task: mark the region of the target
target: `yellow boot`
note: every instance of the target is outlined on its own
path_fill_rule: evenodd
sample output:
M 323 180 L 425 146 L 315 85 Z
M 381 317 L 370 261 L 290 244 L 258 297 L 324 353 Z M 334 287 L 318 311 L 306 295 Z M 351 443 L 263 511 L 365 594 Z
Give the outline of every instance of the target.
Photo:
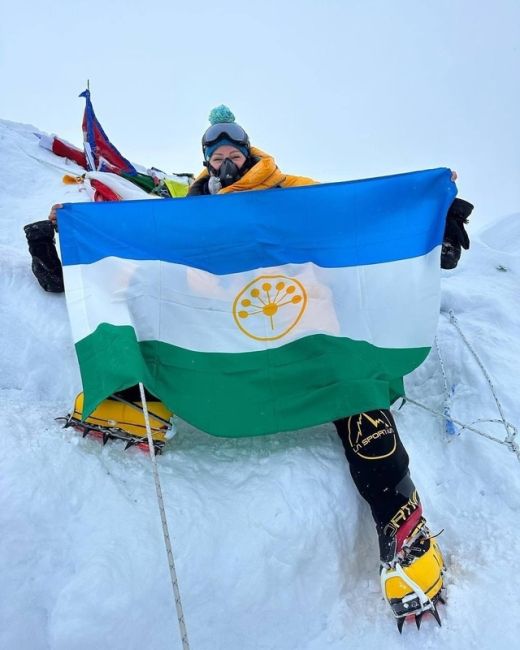
M 126 448 L 135 445 L 147 447 L 147 436 L 141 402 L 121 401 L 115 398 L 110 398 L 102 402 L 88 418 L 82 420 L 83 402 L 83 393 L 79 393 L 75 400 L 73 411 L 67 418 L 66 426 L 72 426 L 83 433 L 83 437 L 90 434 L 102 438 L 104 444 L 110 439 L 120 439 L 127 442 Z M 164 404 L 156 400 L 149 400 L 147 404 L 151 429 L 156 453 L 161 453 L 166 440 L 174 434 L 172 422 L 173 414 Z
M 407 616 L 414 616 L 418 628 L 420 627 L 421 619 L 425 612 L 430 612 L 441 626 L 440 618 L 437 609 L 437 602 L 444 602 L 445 590 L 443 582 L 444 568 L 444 561 L 436 540 L 431 536 L 423 517 L 416 528 L 397 551 L 395 557 L 389 562 L 382 563 L 381 570 L 381 585 L 384 596 L 392 609 L 400 632 Z

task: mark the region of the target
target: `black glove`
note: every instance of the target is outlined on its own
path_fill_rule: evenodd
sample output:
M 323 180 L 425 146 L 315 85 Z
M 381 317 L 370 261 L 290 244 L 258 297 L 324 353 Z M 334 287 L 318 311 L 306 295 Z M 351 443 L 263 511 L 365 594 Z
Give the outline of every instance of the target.
M 24 229 L 27 239 L 29 247 L 29 251 L 32 257 L 32 270 L 40 285 L 45 291 L 58 293 L 64 291 L 63 273 L 61 263 L 56 250 L 54 237 L 55 229 L 52 223 L 48 220 L 45 220 L 26 225 Z
M 452 269 L 456 267 L 460 258 L 462 246 L 465 250 L 469 249 L 470 243 L 469 237 L 463 225 L 468 223 L 468 219 L 474 207 L 471 203 L 462 199 L 456 198 L 450 207 L 447 216 L 441 255 L 441 268 L 446 269 Z

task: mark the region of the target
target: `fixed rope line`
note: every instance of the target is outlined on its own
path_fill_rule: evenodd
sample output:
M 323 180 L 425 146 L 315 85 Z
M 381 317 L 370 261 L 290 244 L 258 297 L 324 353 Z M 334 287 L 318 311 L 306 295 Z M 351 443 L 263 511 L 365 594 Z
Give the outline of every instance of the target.
M 505 441 L 514 448 L 518 449 L 518 445 L 515 441 L 517 431 L 516 427 L 506 420 L 502 407 L 491 379 L 487 371 L 475 350 L 472 346 L 462 330 L 455 315 L 453 310 L 449 310 L 449 319 L 456 329 L 477 363 L 485 377 L 491 391 L 500 415 L 501 421 L 504 426 L 506 433 L 506 437 Z
M 481 369 L 492 393 L 500 415 L 500 419 L 477 419 L 468 425 L 451 417 L 449 405 L 451 394 L 444 364 L 437 339 L 435 339 L 435 343 L 444 383 L 445 393 L 445 399 L 443 412 L 438 411 L 412 399 L 406 397 L 405 401 L 425 410 L 446 421 L 446 432 L 458 433 L 453 425 L 457 424 L 462 429 L 466 429 L 475 433 L 489 440 L 505 446 L 516 455 L 520 462 L 520 445 L 516 442 L 517 428 L 506 420 L 503 410 L 492 381 L 482 362 L 462 331 L 453 310 L 449 310 L 449 321 L 454 325 L 466 346 L 467 346 L 478 365 Z M 506 436 L 504 440 L 497 438 L 475 428 L 472 424 L 484 422 L 500 423 L 504 425 L 506 432 Z
M 435 346 L 442 374 L 444 386 L 444 404 L 443 411 L 445 418 L 445 432 L 450 438 L 460 433 L 457 431 L 452 418 L 450 410 L 451 406 L 453 392 L 453 387 L 450 388 L 443 359 L 437 337 L 435 337 Z
M 517 443 L 506 440 L 501 440 L 490 435 L 475 428 L 471 425 L 466 424 L 453 418 L 451 418 L 454 423 L 461 427 L 461 429 L 466 429 L 484 437 L 499 444 L 506 446 L 517 455 L 520 461 L 520 449 L 517 444 Z M 412 404 L 425 410 L 441 418 L 446 419 L 447 417 L 444 413 L 431 408 L 406 396 L 405 402 Z M 478 420 L 476 421 L 489 422 L 502 422 L 499 420 Z
M 183 650 L 190 650 L 190 646 L 187 633 L 182 604 L 178 583 L 171 540 L 169 533 L 157 464 L 150 423 L 147 403 L 143 383 L 139 383 L 140 394 L 146 428 L 149 451 L 152 464 L 153 472 L 158 504 L 161 518 L 164 541 L 166 549 L 174 598 Z

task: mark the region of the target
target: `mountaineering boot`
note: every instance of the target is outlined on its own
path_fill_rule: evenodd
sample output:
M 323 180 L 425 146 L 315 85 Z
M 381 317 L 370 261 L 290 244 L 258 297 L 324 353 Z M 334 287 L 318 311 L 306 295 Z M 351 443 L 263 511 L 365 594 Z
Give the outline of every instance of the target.
M 379 542 L 383 552 L 381 560 L 381 586 L 384 596 L 392 609 L 400 633 L 407 617 L 414 618 L 418 629 L 420 626 L 422 617 L 425 612 L 431 613 L 439 625 L 441 624 L 437 608 L 437 602 L 445 603 L 445 590 L 443 582 L 444 561 L 436 539 L 432 537 L 422 513 L 420 505 L 404 522 L 398 529 L 390 534 L 382 532 L 384 539 Z
M 104 445 L 110 439 L 122 440 L 126 442 L 126 449 L 135 445 L 144 448 L 148 447 L 146 430 L 142 405 L 140 401 L 121 400 L 118 393 L 100 403 L 90 416 L 83 420 L 83 408 L 84 396 L 81 392 L 75 399 L 73 412 L 65 418 L 65 427 L 71 426 L 82 433 L 83 437 L 90 435 L 100 438 Z M 173 415 L 171 411 L 153 396 L 149 395 L 150 399 L 146 398 L 155 453 L 161 453 L 167 439 L 171 438 L 174 433 L 172 421 Z
M 52 224 L 49 220 L 45 220 L 26 225 L 24 229 L 27 239 L 29 247 L 29 251 L 32 257 L 32 270 L 40 285 L 45 291 L 59 293 L 64 291 L 64 287 L 62 266 L 55 247 L 54 228 Z
M 448 210 L 441 254 L 441 268 L 448 270 L 453 269 L 457 266 L 461 255 L 461 248 L 469 249 L 470 244 L 469 237 L 464 227 L 468 222 L 468 218 L 473 210 L 474 206 L 469 202 L 456 197 Z

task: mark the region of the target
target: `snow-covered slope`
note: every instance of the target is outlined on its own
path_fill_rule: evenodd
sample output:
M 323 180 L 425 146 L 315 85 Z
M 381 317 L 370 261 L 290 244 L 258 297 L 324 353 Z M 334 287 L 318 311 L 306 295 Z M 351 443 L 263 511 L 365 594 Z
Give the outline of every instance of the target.
M 447 442 L 442 421 L 409 403 L 394 414 L 410 455 L 412 472 L 433 531 L 445 530 L 439 538 L 448 564 L 449 604 L 441 610 L 443 628 L 426 618 L 420 631 L 406 625 L 401 637 L 379 592 L 377 540 L 369 512 L 352 485 L 340 444 L 331 425 L 286 434 L 243 440 L 213 438 L 183 423 L 159 462 L 168 517 L 173 536 L 181 591 L 192 650 L 343 650 L 347 648 L 494 648 L 516 647 L 520 633 L 518 574 L 520 507 L 520 461 L 508 448 L 467 431 Z M 0 240 L 2 271 L 0 278 L 0 434 L 0 647 L 11 650 L 181 649 L 149 458 L 136 449 L 125 452 L 121 443 L 100 444 L 61 427 L 53 418 L 66 414 L 80 385 L 63 296 L 43 293 L 32 274 L 22 225 L 46 217 L 52 202 L 86 200 L 78 188 L 61 184 L 62 173 L 80 170 L 38 147 L 34 128 L 0 120 Z M 508 421 L 520 425 L 518 366 L 520 362 L 520 214 L 500 220 L 474 239 L 458 269 L 445 275 L 438 341 L 449 381 L 454 387 L 452 416 L 466 423 L 498 417 L 496 405 L 482 372 L 446 315 L 450 309 L 490 374 Z M 408 382 L 410 397 L 434 409 L 443 410 L 443 380 L 437 355 L 435 351 Z M 479 422 L 473 426 L 503 439 L 504 425 Z

